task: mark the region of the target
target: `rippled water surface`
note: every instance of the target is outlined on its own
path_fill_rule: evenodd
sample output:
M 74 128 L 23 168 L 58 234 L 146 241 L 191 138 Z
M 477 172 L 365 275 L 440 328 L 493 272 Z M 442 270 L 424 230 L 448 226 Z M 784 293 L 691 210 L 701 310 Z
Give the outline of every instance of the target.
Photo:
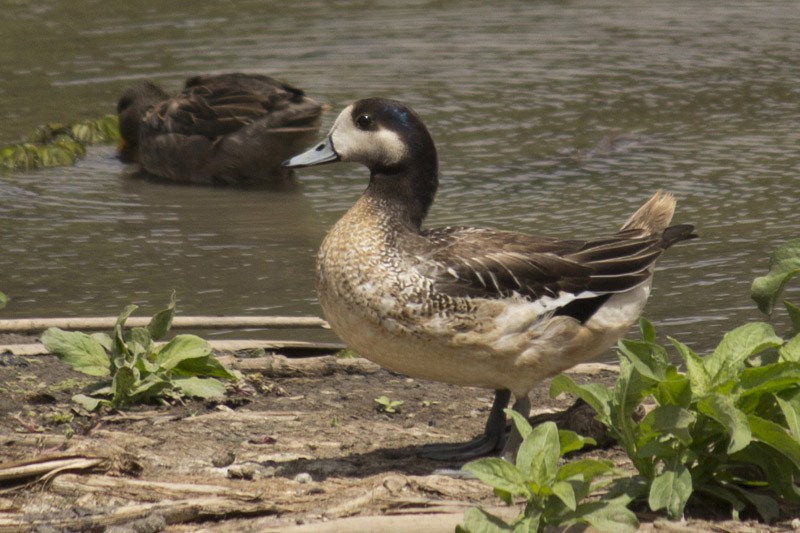
M 360 97 L 379 95 L 405 100 L 423 116 L 440 148 L 441 189 L 428 224 L 475 224 L 567 236 L 595 237 L 614 231 L 639 204 L 661 187 L 675 192 L 679 202 L 675 222 L 695 222 L 703 239 L 672 248 L 661 261 L 647 315 L 665 332 L 704 349 L 714 345 L 723 331 L 758 316 L 749 298 L 750 281 L 766 269 L 768 254 L 781 243 L 800 234 L 800 10 L 795 1 L 722 3 L 625 1 L 521 2 L 346 2 L 296 1 L 270 7 L 256 1 L 169 3 L 150 1 L 4 2 L 0 20 L 0 144 L 18 140 L 40 123 L 96 117 L 114 110 L 119 93 L 132 81 L 151 77 L 173 91 L 191 74 L 237 70 L 271 73 L 292 82 L 333 107 L 322 127 L 327 128 L 343 106 Z M 364 168 L 344 164 L 303 170 L 299 192 L 200 188 L 141 181 L 114 159 L 113 147 L 95 148 L 75 167 L 0 176 L 0 289 L 11 298 L 1 317 L 112 315 L 132 301 L 152 313 L 176 290 L 181 314 L 319 314 L 313 287 L 313 255 L 326 230 L 360 194 L 367 180 Z

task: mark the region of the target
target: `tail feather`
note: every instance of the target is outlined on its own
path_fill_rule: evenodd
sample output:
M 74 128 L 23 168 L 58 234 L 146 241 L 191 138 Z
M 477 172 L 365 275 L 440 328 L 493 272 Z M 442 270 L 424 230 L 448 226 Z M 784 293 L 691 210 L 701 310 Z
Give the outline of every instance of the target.
M 694 233 L 694 225 L 684 224 L 669 226 L 676 206 L 676 201 L 671 193 L 664 191 L 658 191 L 630 217 L 622 227 L 621 232 L 636 230 L 643 231 L 647 235 L 661 238 L 658 246 L 663 250 L 680 241 L 697 238 L 697 234 Z
M 668 226 L 672 218 L 676 205 L 676 201 L 671 193 L 664 191 L 658 191 L 625 222 L 620 231 L 635 229 L 643 230 L 649 235 L 657 235 L 663 232 Z

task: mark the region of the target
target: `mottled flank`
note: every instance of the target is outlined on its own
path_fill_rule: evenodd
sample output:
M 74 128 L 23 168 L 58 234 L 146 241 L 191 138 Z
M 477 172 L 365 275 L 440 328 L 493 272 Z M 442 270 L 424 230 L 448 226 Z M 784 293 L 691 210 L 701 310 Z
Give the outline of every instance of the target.
M 352 104 L 336 119 L 328 143 L 340 160 L 361 162 L 371 170 L 370 184 L 361 199 L 334 225 L 320 248 L 317 264 L 318 293 L 325 315 L 335 332 L 357 352 L 387 368 L 416 377 L 512 392 L 517 400 L 515 408 L 527 415 L 528 393 L 536 383 L 601 353 L 619 339 L 638 318 L 648 298 L 655 261 L 670 244 L 694 237 L 692 225 L 668 227 L 676 204 L 670 193 L 658 192 L 609 238 L 591 241 L 569 240 L 471 227 L 421 228 L 422 221 L 431 204 L 438 185 L 438 168 L 434 144 L 418 115 L 398 102 L 373 98 Z M 296 157 L 303 165 L 314 164 L 311 151 Z M 320 162 L 332 160 L 331 154 L 320 154 Z M 397 148 L 398 139 L 404 143 L 403 151 Z
M 263 75 L 233 73 L 211 76 L 196 76 L 188 79 L 182 92 L 171 98 L 151 81 L 138 83 L 126 90 L 118 102 L 121 135 L 120 158 L 126 162 L 138 162 L 144 170 L 153 175 L 175 181 L 220 184 L 233 184 L 259 182 L 280 182 L 287 177 L 287 171 L 279 164 L 292 154 L 307 147 L 314 139 L 318 129 L 323 106 L 305 96 L 303 91 L 284 82 Z

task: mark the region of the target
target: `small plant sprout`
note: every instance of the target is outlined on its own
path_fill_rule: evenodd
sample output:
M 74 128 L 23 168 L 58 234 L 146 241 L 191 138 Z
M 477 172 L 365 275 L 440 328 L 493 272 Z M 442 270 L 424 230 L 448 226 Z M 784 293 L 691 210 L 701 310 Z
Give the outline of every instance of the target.
M 570 431 L 559 431 L 553 422 L 546 422 L 533 429 L 524 417 L 512 410 L 506 410 L 523 437 L 514 465 L 500 458 L 482 458 L 466 464 L 463 468 L 494 489 L 494 494 L 510 506 L 517 497 L 525 500 L 524 511 L 509 523 L 478 508 L 472 508 L 466 511 L 463 524 L 456 529 L 462 533 L 505 532 L 543 532 L 547 526 L 566 525 L 577 523 L 589 524 L 601 531 L 624 533 L 637 531 L 638 523 L 634 514 L 625 507 L 628 502 L 625 498 L 585 501 L 589 495 L 608 484 L 613 468 L 611 461 L 582 459 L 560 464 L 563 455 L 594 443 L 592 439 L 582 437 Z
M 400 411 L 399 407 L 405 402 L 403 401 L 396 401 L 392 400 L 386 396 L 384 394 L 378 398 L 374 399 L 374 401 L 377 405 L 378 411 L 390 414 L 396 413 Z
M 226 387 L 219 379 L 233 380 L 238 378 L 226 369 L 213 357 L 210 345 L 204 340 L 193 335 L 178 335 L 165 344 L 157 345 L 154 341 L 163 337 L 169 331 L 175 311 L 175 298 L 173 293 L 170 306 L 154 315 L 147 326 L 125 330 L 125 322 L 137 307 L 133 305 L 126 307 L 119 316 L 112 336 L 101 334 L 90 335 L 80 332 L 67 332 L 57 328 L 49 328 L 41 337 L 46 348 L 75 370 L 93 376 L 111 379 L 87 394 L 76 394 L 72 399 L 90 412 L 102 407 L 121 408 L 134 404 L 169 399 L 178 399 L 184 396 L 207 399 L 224 397 Z

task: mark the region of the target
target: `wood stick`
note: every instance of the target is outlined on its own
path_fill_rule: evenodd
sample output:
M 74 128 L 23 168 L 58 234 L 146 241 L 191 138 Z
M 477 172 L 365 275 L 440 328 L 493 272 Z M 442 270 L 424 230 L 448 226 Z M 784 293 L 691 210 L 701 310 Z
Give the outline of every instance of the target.
M 463 512 L 456 513 L 442 513 L 399 515 L 362 516 L 342 518 L 296 526 L 285 526 L 278 528 L 265 528 L 261 530 L 265 532 L 302 533 L 346 533 L 358 531 L 367 531 L 374 533 L 452 533 L 457 525 L 463 523 Z M 508 521 L 514 518 L 520 511 L 517 507 L 490 507 L 488 511 Z
M 309 316 L 301 317 L 267 316 L 178 316 L 173 319 L 172 328 L 213 329 L 228 329 L 254 328 L 261 329 L 310 328 L 329 328 L 327 322 L 321 318 Z M 67 330 L 92 330 L 113 329 L 116 323 L 117 317 L 76 317 L 72 318 L 44 318 L 0 320 L 0 332 L 39 332 L 51 327 L 56 327 Z M 149 323 L 150 317 L 129 317 L 126 322 L 127 327 L 144 327 Z
M 49 486 L 52 491 L 67 496 L 83 495 L 87 493 L 113 493 L 114 495 L 142 501 L 158 501 L 168 498 L 175 500 L 196 496 L 213 496 L 224 497 L 244 501 L 253 501 L 259 499 L 259 494 L 232 489 L 226 486 L 195 483 L 179 483 L 132 479 L 99 475 L 85 475 L 65 474 L 54 479 Z
M 108 510 L 101 513 L 79 517 L 72 517 L 61 519 L 36 519 L 25 513 L 0 515 L 0 533 L 16 533 L 33 531 L 46 526 L 50 529 L 60 531 L 86 531 L 101 530 L 115 524 L 123 524 L 155 514 L 161 514 L 168 525 L 206 519 L 221 518 L 231 514 L 242 515 L 255 515 L 278 514 L 283 510 L 271 502 L 262 501 L 248 502 L 232 500 L 222 497 L 200 497 L 174 501 L 129 505 Z
M 256 349 L 273 350 L 278 351 L 286 349 L 297 349 L 313 351 L 323 351 L 334 352 L 345 348 L 343 344 L 335 343 L 313 342 L 285 340 L 210 340 L 209 343 L 215 351 L 236 351 Z M 49 353 L 41 343 L 28 343 L 24 344 L 16 344 L 0 345 L 0 353 L 11 353 L 17 356 L 26 356 L 45 355 Z M 156 345 L 163 345 L 165 342 L 157 342 Z
M 62 456 L 58 457 L 44 457 L 30 460 L 4 464 L 0 465 L 0 481 L 4 481 L 21 480 L 41 476 L 46 476 L 67 470 L 80 470 L 92 468 L 106 462 L 106 458 L 74 456 Z
M 231 369 L 243 371 L 260 372 L 268 377 L 318 377 L 327 376 L 339 373 L 350 374 L 374 374 L 380 370 L 380 366 L 363 358 L 340 358 L 333 356 L 324 356 L 301 358 L 290 358 L 280 355 L 271 355 L 266 357 L 250 358 L 237 358 L 233 356 L 221 356 L 217 358 L 223 365 Z

